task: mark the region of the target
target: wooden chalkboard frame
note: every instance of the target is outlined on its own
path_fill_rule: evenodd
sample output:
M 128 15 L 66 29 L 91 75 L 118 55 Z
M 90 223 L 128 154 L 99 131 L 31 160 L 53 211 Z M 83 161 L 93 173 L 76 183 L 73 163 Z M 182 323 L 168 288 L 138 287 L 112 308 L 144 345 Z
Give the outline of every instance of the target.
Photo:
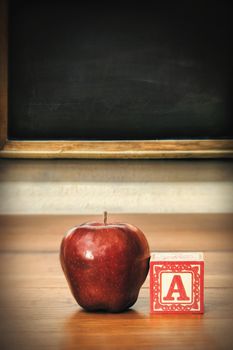
M 8 29 L 7 0 L 0 0 L 0 157 L 5 158 L 75 158 L 126 159 L 140 158 L 144 159 L 163 158 L 228 158 L 233 157 L 233 140 L 219 140 L 215 139 L 203 140 L 160 140 L 110 141 L 14 141 L 8 139 L 8 80 Z

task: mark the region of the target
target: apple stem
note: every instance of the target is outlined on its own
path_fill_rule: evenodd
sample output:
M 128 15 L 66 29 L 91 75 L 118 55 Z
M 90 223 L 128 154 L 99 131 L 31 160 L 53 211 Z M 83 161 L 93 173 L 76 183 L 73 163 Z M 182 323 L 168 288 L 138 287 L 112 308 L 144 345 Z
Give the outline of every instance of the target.
M 104 223 L 106 226 L 107 222 L 107 211 L 104 211 Z

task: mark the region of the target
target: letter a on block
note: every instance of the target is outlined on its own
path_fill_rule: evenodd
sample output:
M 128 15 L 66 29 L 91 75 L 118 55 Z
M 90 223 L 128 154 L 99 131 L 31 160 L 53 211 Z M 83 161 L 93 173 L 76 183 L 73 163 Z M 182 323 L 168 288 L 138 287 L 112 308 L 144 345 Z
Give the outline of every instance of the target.
M 169 289 L 166 297 L 164 297 L 164 300 L 169 301 L 173 301 L 174 299 L 173 294 L 175 293 L 179 293 L 179 298 L 178 296 L 177 300 L 181 300 L 185 301 L 186 300 L 190 300 L 190 299 L 186 294 L 186 292 L 183 284 L 182 279 L 180 275 L 174 275 Z
M 199 252 L 154 252 L 151 254 L 150 265 L 150 309 L 151 313 L 204 313 L 204 260 L 203 253 Z

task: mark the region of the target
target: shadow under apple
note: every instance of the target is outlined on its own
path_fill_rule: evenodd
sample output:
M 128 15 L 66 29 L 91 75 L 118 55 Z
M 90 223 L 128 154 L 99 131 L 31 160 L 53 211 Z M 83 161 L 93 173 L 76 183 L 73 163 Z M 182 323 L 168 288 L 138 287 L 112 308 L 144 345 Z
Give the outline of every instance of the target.
M 90 348 L 97 349 L 105 349 L 124 348 L 127 344 L 132 346 L 134 342 L 130 334 L 135 331 L 135 325 L 141 320 L 147 317 L 143 314 L 133 309 L 129 309 L 120 313 L 110 313 L 103 311 L 90 312 L 82 309 L 80 309 L 68 317 L 63 327 L 64 333 L 64 338 L 62 344 L 62 350 Z

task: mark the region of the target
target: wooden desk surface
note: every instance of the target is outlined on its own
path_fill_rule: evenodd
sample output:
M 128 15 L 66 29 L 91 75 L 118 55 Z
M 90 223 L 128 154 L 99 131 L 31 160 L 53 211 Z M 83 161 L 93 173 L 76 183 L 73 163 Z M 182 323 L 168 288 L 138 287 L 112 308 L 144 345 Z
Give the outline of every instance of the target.
M 64 350 L 75 349 L 209 349 L 232 349 L 233 341 L 232 323 L 233 319 L 233 215 L 197 215 L 112 215 L 110 221 L 118 220 L 133 223 L 144 230 L 152 250 L 196 250 L 205 252 L 205 315 L 149 315 L 149 299 L 148 278 L 141 290 L 139 298 L 132 310 L 121 314 L 87 313 L 77 305 L 70 292 L 60 267 L 58 256 L 60 242 L 65 231 L 76 224 L 97 218 L 93 216 L 0 216 L 0 276 L 1 280 L 0 305 L 1 349 L 60 349 Z

